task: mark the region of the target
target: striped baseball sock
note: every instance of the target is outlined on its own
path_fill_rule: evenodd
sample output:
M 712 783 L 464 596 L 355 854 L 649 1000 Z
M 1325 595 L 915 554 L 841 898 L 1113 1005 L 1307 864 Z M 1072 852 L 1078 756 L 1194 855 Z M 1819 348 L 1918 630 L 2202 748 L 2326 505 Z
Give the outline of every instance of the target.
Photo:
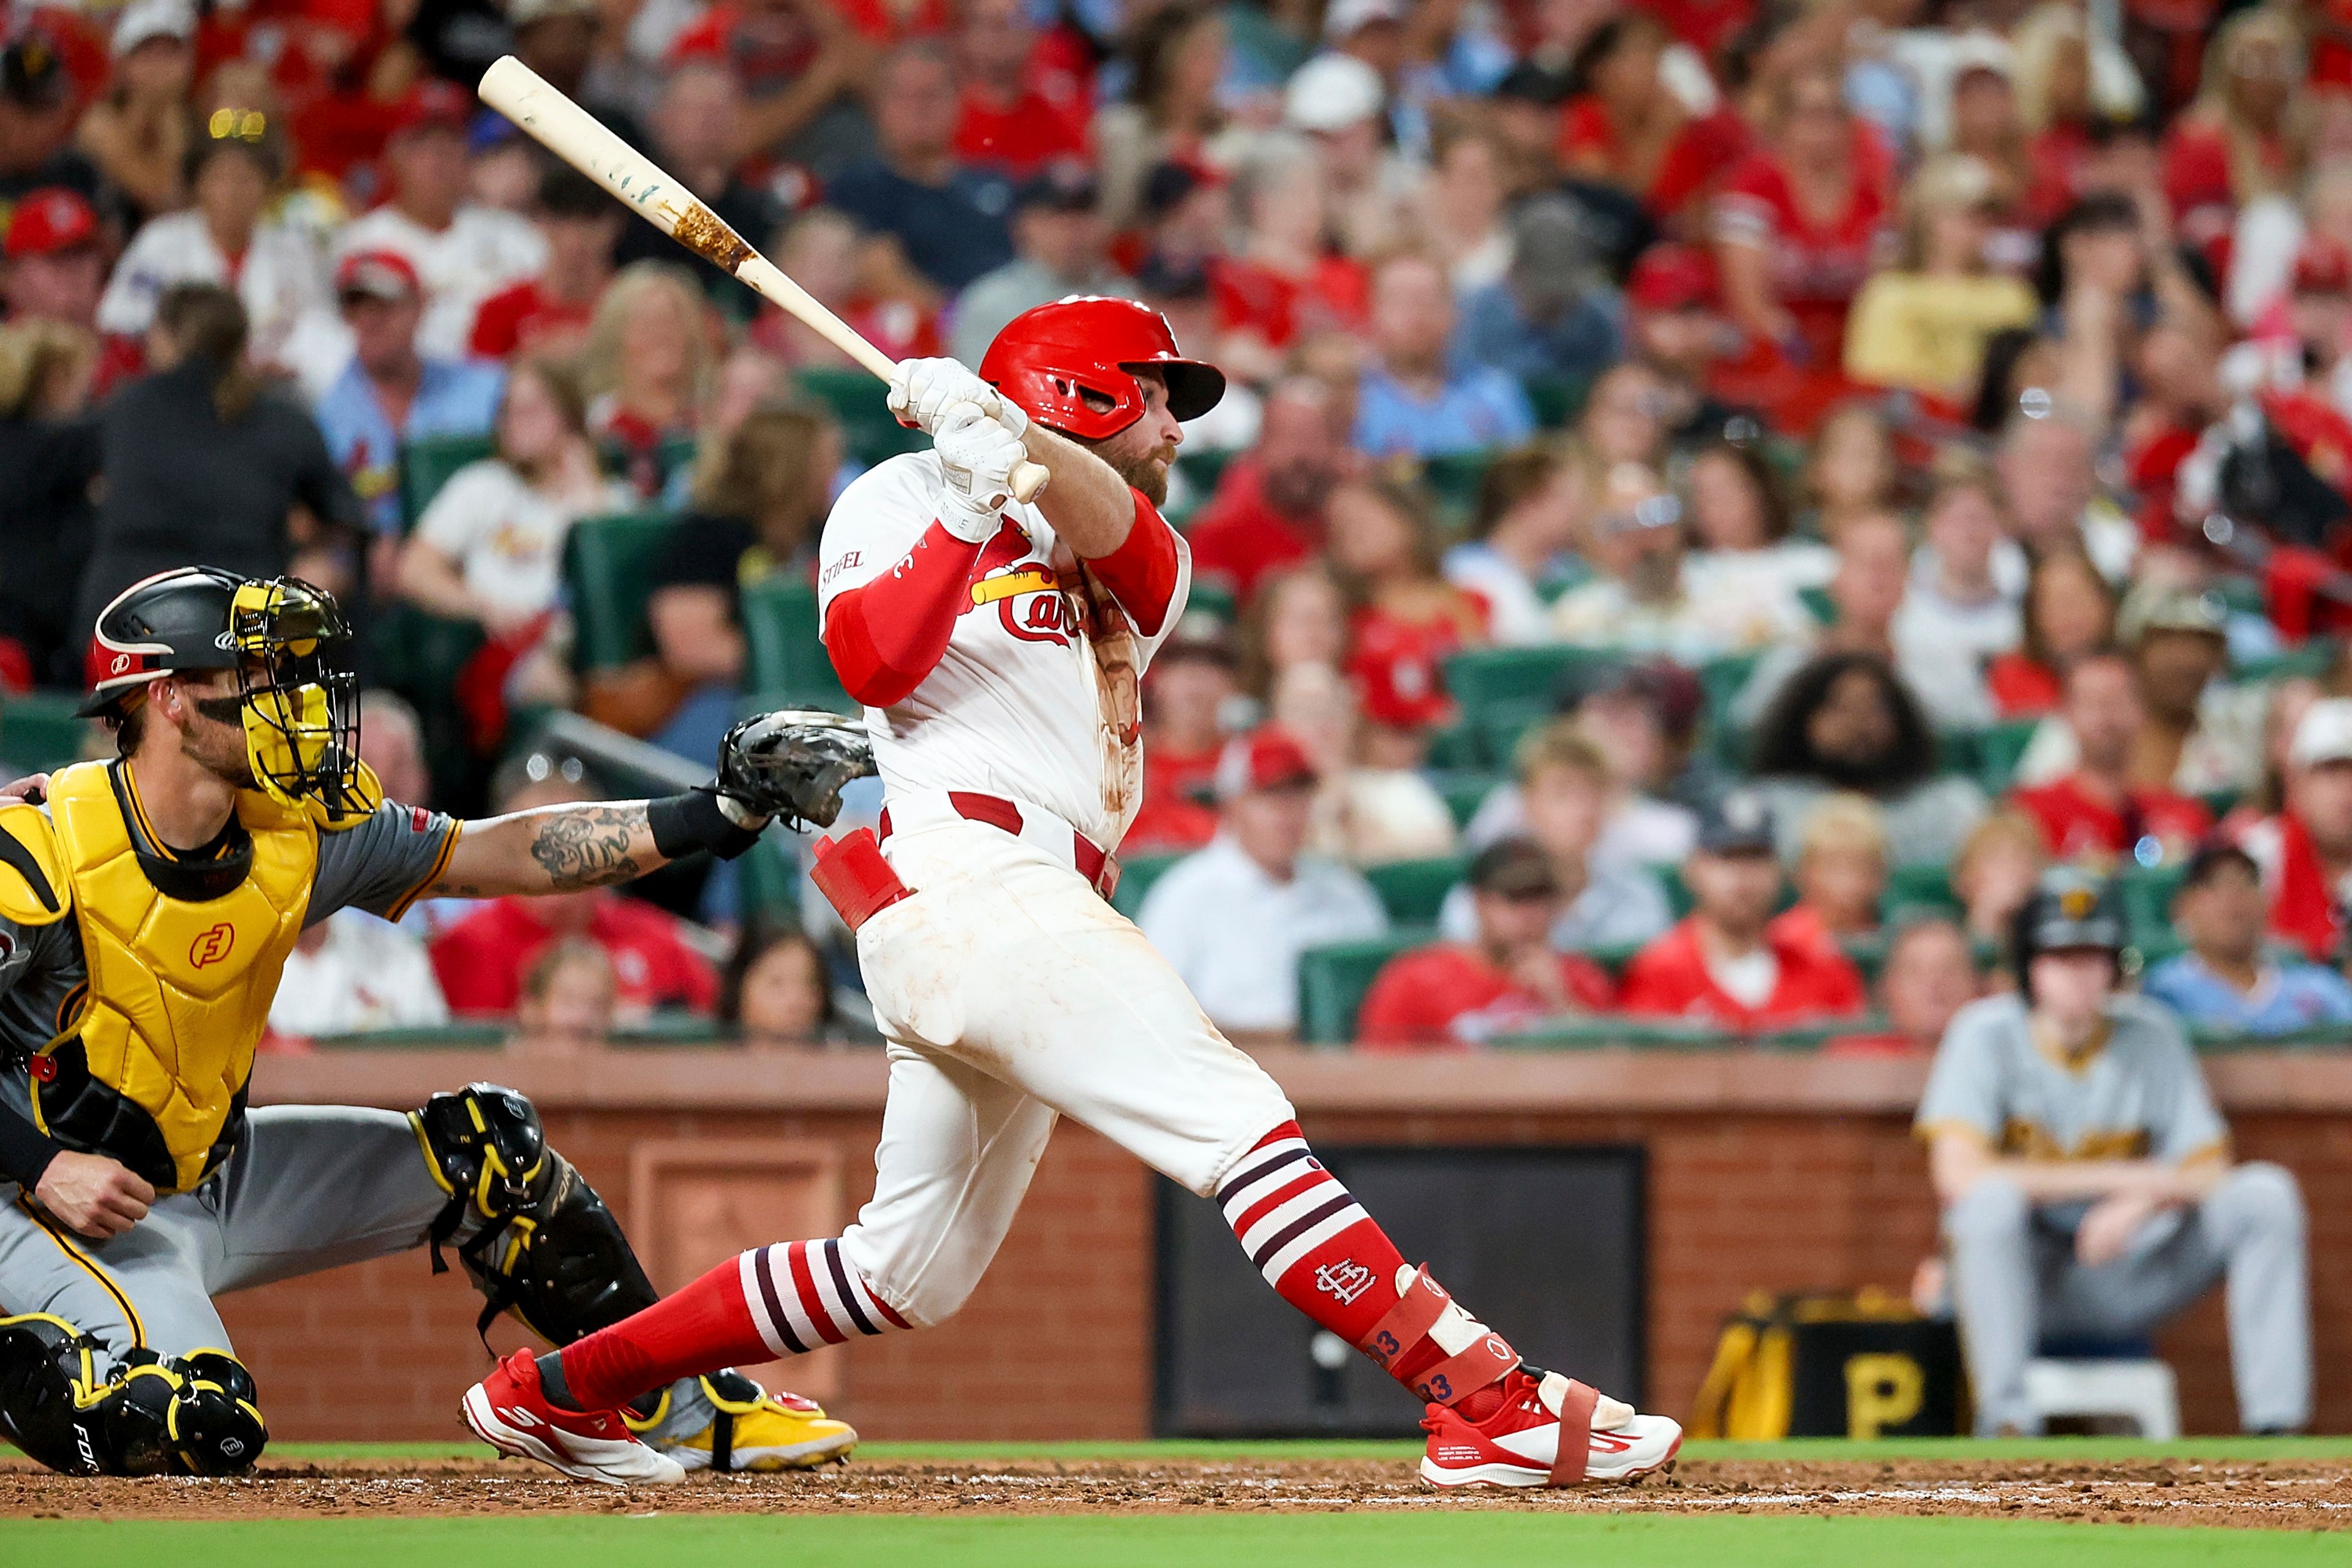
M 552 1398 L 560 1388 L 566 1403 L 584 1410 L 611 1409 L 682 1378 L 845 1342 L 854 1334 L 871 1335 L 909 1327 L 841 1256 L 837 1238 L 754 1247 L 714 1268 L 684 1289 L 625 1320 L 541 1359 L 543 1383 Z M 557 1378 L 546 1376 L 550 1361 L 557 1363 Z
M 1341 1183 L 1316 1159 L 1295 1121 L 1282 1123 L 1237 1162 L 1214 1200 L 1254 1264 L 1285 1300 L 1351 1345 L 1360 1345 L 1399 1300 L 1395 1282 L 1404 1261 L 1388 1237 Z

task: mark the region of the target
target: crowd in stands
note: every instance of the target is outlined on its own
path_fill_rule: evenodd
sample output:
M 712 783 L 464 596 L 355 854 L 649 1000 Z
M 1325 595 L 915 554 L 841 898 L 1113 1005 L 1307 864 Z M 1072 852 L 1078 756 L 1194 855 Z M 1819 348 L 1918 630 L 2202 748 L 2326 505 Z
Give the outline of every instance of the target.
M 1167 510 L 1191 540 L 1192 607 L 1147 676 L 1147 781 L 1118 898 L 1228 1030 L 1429 1051 L 1522 1037 L 1788 1037 L 1851 1051 L 1930 1050 L 1964 1004 L 2004 988 L 2007 921 L 2053 863 L 2118 879 L 2148 995 L 2211 1037 L 2298 1035 L 2352 1021 L 2344 910 L 2352 879 L 2352 45 L 2325 7 L 2013 0 L 447 0 L 436 5 L 132 0 L 12 6 L 0 51 L 0 679 L 17 714 L 77 686 L 94 610 L 139 575 L 191 560 L 319 581 L 351 605 L 367 643 L 366 755 L 397 798 L 472 812 L 618 791 L 539 722 L 572 709 L 696 762 L 757 701 L 840 700 L 815 639 L 810 567 L 830 498 L 911 442 L 839 351 L 670 244 L 472 98 L 480 68 L 510 50 L 653 155 L 888 354 L 980 354 L 1013 314 L 1074 291 L 1141 298 L 1234 386 L 1186 435 Z M 697 1018 L 756 1041 L 872 1039 L 850 955 L 785 846 L 616 892 L 339 918 L 305 936 L 276 1019 L 288 1039 L 480 1023 L 546 1050 Z

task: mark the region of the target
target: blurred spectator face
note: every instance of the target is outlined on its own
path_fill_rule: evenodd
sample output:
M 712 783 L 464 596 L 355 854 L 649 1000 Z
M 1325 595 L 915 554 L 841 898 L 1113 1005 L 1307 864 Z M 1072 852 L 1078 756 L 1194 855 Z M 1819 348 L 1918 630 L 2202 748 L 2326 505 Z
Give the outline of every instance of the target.
M 2138 291 L 2147 268 L 2143 238 L 2137 226 L 2122 223 L 2085 225 L 2068 233 L 2061 243 L 2062 271 L 2067 289 L 2084 288 L 2119 299 Z
M 1783 150 L 1792 163 L 1819 167 L 1848 159 L 1852 151 L 1852 136 L 1839 83 L 1835 76 L 1825 70 L 1809 69 L 1790 82 L 1779 135 Z
M 569 278 L 593 278 L 610 269 L 624 215 L 616 205 L 609 212 L 589 217 L 544 212 L 534 215 L 534 221 L 549 250 L 548 271 Z
M 1477 889 L 1473 892 L 1473 904 L 1478 925 L 1480 944 L 1494 954 L 1510 954 L 1548 946 L 1549 933 L 1559 916 L 1560 900 L 1556 889 L 1507 893 Z
M 2064 716 L 2076 740 L 2085 771 L 2113 776 L 2127 771 L 2135 745 L 2147 721 L 2138 683 L 2129 664 L 2117 657 L 2092 657 L 2078 661 L 2066 675 Z
M 422 741 L 413 718 L 405 708 L 362 700 L 362 719 L 358 747 L 361 761 L 375 773 L 386 799 L 412 805 L 427 804 L 430 796 L 430 777 L 425 762 Z
M 1665 435 L 1663 424 L 1665 398 L 1664 389 L 1654 374 L 1639 364 L 1624 363 L 1606 371 L 1592 387 L 1581 421 L 1582 433 L 1604 464 L 1653 463 L 1663 446 Z
M 1602 483 L 1601 493 L 1586 531 L 1585 555 L 1599 573 L 1627 582 L 1640 596 L 1655 600 L 1671 596 L 1678 587 L 1683 537 L 1679 505 L 1658 483 L 1651 470 L 1638 464 L 1622 463 L 1611 468 Z
M 574 91 L 586 74 L 593 60 L 599 33 L 599 16 L 593 6 L 584 5 L 559 10 L 515 29 L 515 53 L 523 62 L 561 88 Z
M 2322 851 L 2339 856 L 2352 849 L 2352 761 L 2327 761 L 2297 769 L 2289 774 L 2287 797 L 2289 808 L 2307 829 Z
M 733 434 L 754 409 L 782 394 L 787 372 L 782 363 L 770 353 L 750 345 L 740 345 L 722 363 L 714 379 L 710 405 L 703 425 L 704 438 L 723 440 Z M 829 488 L 831 470 L 825 471 Z
M 1891 943 L 1880 980 L 1881 1005 L 1895 1032 L 1916 1045 L 1930 1046 L 1939 1042 L 1953 1016 L 1976 996 L 1979 982 L 1968 938 L 1956 924 L 1945 920 L 1927 920 L 1906 927 Z
M 682 386 L 690 374 L 693 338 L 705 330 L 698 296 L 683 288 L 657 287 L 636 289 L 622 320 L 620 335 L 622 375 L 625 384 L 642 386 Z
M 388 142 L 385 152 L 396 201 L 403 211 L 430 228 L 445 228 L 467 195 L 470 174 L 466 137 L 462 129 L 438 122 L 428 122 L 400 132 Z
M 2135 656 L 2148 709 L 2174 724 L 2193 719 L 2202 695 L 2209 684 L 2221 674 L 2227 665 L 2227 643 L 2222 637 L 2191 629 L 2152 629 L 2143 635 Z
M 928 49 L 903 49 L 885 65 L 872 108 L 882 152 L 888 162 L 905 168 L 931 163 L 950 156 L 959 106 L 952 74 L 946 61 Z
M 1378 490 L 1365 484 L 1346 484 L 1332 496 L 1327 515 L 1327 550 L 1332 563 L 1341 571 L 1367 583 L 1412 574 L 1417 563 L 1417 522 Z
M 747 1043 L 786 1043 L 812 1041 L 818 1037 L 827 1011 L 828 989 L 821 956 L 807 938 L 797 936 L 775 942 L 760 953 L 744 973 L 740 988 L 739 1026 Z
M 1456 237 L 1465 239 L 1486 233 L 1498 221 L 1506 194 L 1501 153 L 1494 142 L 1484 134 L 1461 134 L 1448 143 L 1435 171 L 1437 201 L 1444 221 L 1457 228 Z
M 1887 881 L 1887 868 L 1883 854 L 1874 847 L 1818 844 L 1807 849 L 1795 867 L 1794 879 L 1801 900 L 1818 913 L 1832 931 L 1843 933 L 1874 931 L 1879 924 L 1879 913 Z
M 1173 643 L 1153 660 L 1149 675 L 1150 700 L 1145 709 L 1155 747 L 1196 754 L 1213 746 L 1221 731 L 1221 715 L 1238 692 L 1231 658 L 1207 649 Z
M 496 436 L 499 454 L 524 473 L 537 473 L 554 464 L 574 436 L 562 407 L 540 374 L 524 368 L 509 377 L 497 422 Z
M 961 25 L 957 35 L 958 64 L 966 81 L 1008 91 L 1015 89 L 1026 69 L 1036 42 L 1023 0 L 966 0 L 961 8 Z
M 1875 632 L 1889 627 L 1903 601 L 1909 575 L 1909 544 L 1902 523 L 1889 514 L 1874 512 L 1853 519 L 1840 534 L 1837 570 L 1829 586 L 1842 622 Z
M 2115 607 L 2095 566 L 2079 554 L 2071 553 L 2050 560 L 2035 574 L 2025 613 L 2037 626 L 2042 644 L 2059 665 L 2064 665 L 2105 644 L 2114 633 Z
M 186 42 L 174 37 L 162 36 L 149 37 L 114 62 L 115 79 L 133 100 L 152 102 L 186 98 L 193 82 L 195 54 Z
M 1539 768 L 1523 784 L 1522 794 L 1528 836 L 1556 861 L 1581 861 L 1598 839 L 1606 817 L 1611 791 L 1611 780 L 1580 767 L 1551 763 Z
M 2003 148 L 2019 127 L 2015 94 L 2007 77 L 1990 68 L 1979 67 L 1964 72 L 1954 85 L 1951 102 L 1952 146 L 1968 151 L 1985 151 Z
M 415 341 L 424 305 L 415 294 L 399 300 L 364 292 L 344 295 L 341 306 L 342 318 L 354 335 L 354 355 L 363 370 L 373 375 L 395 374 L 404 369 L 415 357 Z
M 1864 771 L 1878 765 L 1896 742 L 1896 722 L 1879 679 L 1864 668 L 1851 668 L 1833 680 L 1806 721 L 1806 737 L 1814 752 L 1824 761 Z
M 1735 455 L 1719 447 L 1703 452 L 1691 465 L 1686 482 L 1690 500 L 1689 520 L 1698 549 L 1743 552 L 1762 549 L 1769 543 L 1769 519 L 1766 497 L 1758 489 L 1753 476 Z
M 1247 791 L 1225 803 L 1225 823 L 1240 847 L 1251 859 L 1277 878 L 1286 879 L 1292 874 L 1308 835 L 1316 791 L 1314 783 L 1309 780 Z
M 1774 911 L 1781 886 L 1780 866 L 1769 852 L 1712 853 L 1702 851 L 1688 856 L 1684 867 L 1684 879 L 1694 899 L 1694 914 L 1738 947 L 1747 947 L 1759 939 Z
M 1264 404 L 1259 437 L 1253 454 L 1260 467 L 1262 489 L 1267 500 L 1279 510 L 1298 514 L 1320 511 L 1345 465 L 1346 448 L 1334 425 L 1329 393 L 1320 383 L 1299 376 L 1279 383 Z
M 215 236 L 249 237 L 259 221 L 270 194 L 270 179 L 256 157 L 229 146 L 212 151 L 196 174 L 192 193 L 194 204 Z
M 2282 120 L 2296 80 L 2291 57 L 2277 38 L 2258 34 L 2244 37 L 2231 52 L 2226 91 L 2232 108 L 2249 122 L 2263 129 L 2275 126 Z
M 1265 590 L 1263 645 L 1267 666 L 1276 675 L 1297 664 L 1318 663 L 1337 668 L 1347 653 L 1348 635 L 1344 604 L 1337 585 L 1326 573 L 1313 569 L 1284 574 Z
M 2005 931 L 2009 919 L 2031 893 L 2047 860 L 2041 830 L 2031 819 L 2011 811 L 1997 814 L 1980 825 L 1965 844 L 1951 870 L 1952 886 L 1967 910 L 1969 931 L 1989 937 Z
M 1328 664 L 1301 664 L 1286 668 L 1276 679 L 1269 700 L 1269 717 L 1296 738 L 1327 780 L 1346 773 L 1354 761 L 1359 714 L 1355 693 L 1345 679 Z
M 534 145 L 521 136 L 509 136 L 475 153 L 469 163 L 467 199 L 476 205 L 528 216 L 541 174 L 540 155 Z
M 1992 552 L 2002 533 L 2001 518 L 1990 494 L 1980 486 L 1971 484 L 1949 489 L 1937 496 L 1925 517 L 1925 536 L 1946 573 L 1961 582 L 1983 582 L 1990 577 Z
M 856 294 L 860 283 L 859 237 L 855 223 L 835 210 L 819 208 L 793 222 L 775 255 L 780 268 L 816 299 L 838 310 Z
M 1016 219 L 1013 232 L 1021 254 L 1064 278 L 1077 279 L 1088 273 L 1101 256 L 1107 240 L 1102 221 L 1093 209 L 1071 211 L 1055 205 L 1034 204 L 1023 207 Z
M 1373 281 L 1370 303 L 1370 330 L 1376 348 L 1391 371 L 1406 374 L 1429 373 L 1440 369 L 1454 321 L 1451 289 L 1444 271 L 1432 261 L 1414 256 L 1395 258 L 1381 268 Z
M 86 244 L 47 255 L 22 255 L 8 261 L 5 289 L 9 316 L 61 321 L 87 327 L 93 325 L 106 280 L 106 263 L 96 244 Z
M 2172 321 L 2158 321 L 2140 338 L 2136 364 L 2149 400 L 2182 407 L 2193 414 L 2208 406 L 2217 406 L 2221 399 L 2217 376 L 2218 356 L 2201 333 Z M 2302 321 L 2301 306 L 2306 296 L 2299 294 L 2294 297 L 2297 321 Z
M 2016 421 L 1996 460 L 2013 528 L 2029 547 L 2074 547 L 2079 543 L 2080 519 L 2096 492 L 2092 447 L 2087 432 L 2072 421 L 2053 417 Z
M 2029 963 L 2033 1012 L 2054 1026 L 2061 1039 L 2070 1043 L 2084 1038 L 2099 1022 L 2116 978 L 2116 956 L 2102 949 L 2065 949 L 2037 953 Z
M 1675 757 L 1659 714 L 1652 705 L 1634 693 L 1619 689 L 1598 693 L 1580 703 L 1574 713 L 1579 724 L 1607 761 L 1612 775 L 1627 788 L 1644 794 L 1656 793 L 1669 782 Z
M 1818 433 L 1809 475 L 1811 488 L 1823 510 L 1836 517 L 1885 504 L 1896 473 L 1893 448 L 1883 426 L 1868 409 L 1848 408 L 1832 415 Z
M 2268 919 L 2268 901 L 2256 869 L 2231 856 L 2214 865 L 2198 884 L 2183 887 L 2175 899 L 2172 912 L 2180 933 L 2200 958 L 2214 965 L 2236 968 L 2250 964 L 2258 958 Z
M 743 90 L 732 71 L 708 62 L 682 64 L 671 70 L 654 112 L 652 128 L 667 159 L 677 165 L 696 168 L 724 166 L 731 161 L 744 109 Z
M 517 1024 L 523 1037 L 533 1045 L 566 1052 L 593 1048 L 610 1036 L 614 1023 L 616 984 L 611 963 L 601 949 L 582 938 L 561 941 L 530 965 L 517 1008 Z

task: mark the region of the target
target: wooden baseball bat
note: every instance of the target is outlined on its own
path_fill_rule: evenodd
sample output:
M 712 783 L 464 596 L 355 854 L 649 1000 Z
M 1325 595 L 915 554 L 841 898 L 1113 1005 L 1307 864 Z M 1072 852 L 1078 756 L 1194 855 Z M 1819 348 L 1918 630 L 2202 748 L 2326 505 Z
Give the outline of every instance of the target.
M 516 58 L 506 55 L 488 67 L 478 84 L 478 97 L 558 157 L 592 178 L 663 232 L 797 319 L 886 383 L 894 374 L 894 363 L 765 258 L 685 186 Z M 1034 500 L 1050 477 L 1044 466 L 1026 460 L 1015 466 L 1010 478 L 1013 497 L 1024 503 Z

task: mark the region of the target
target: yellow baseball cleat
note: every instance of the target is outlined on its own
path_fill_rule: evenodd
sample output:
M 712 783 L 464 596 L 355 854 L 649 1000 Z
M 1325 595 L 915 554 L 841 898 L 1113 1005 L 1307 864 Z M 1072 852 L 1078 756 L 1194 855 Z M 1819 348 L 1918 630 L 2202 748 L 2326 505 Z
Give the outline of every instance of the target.
M 829 1417 L 817 1403 L 792 1393 L 767 1394 L 757 1383 L 739 1373 L 730 1371 L 700 1378 L 702 1392 L 715 1408 L 714 1420 L 696 1433 L 672 1441 L 655 1440 L 656 1449 L 688 1471 L 768 1472 L 814 1468 L 847 1458 L 857 1444 L 857 1433 L 846 1423 Z M 627 1416 L 629 1427 L 643 1434 L 661 1424 L 668 1406 L 666 1394 L 662 1407 L 647 1417 Z

